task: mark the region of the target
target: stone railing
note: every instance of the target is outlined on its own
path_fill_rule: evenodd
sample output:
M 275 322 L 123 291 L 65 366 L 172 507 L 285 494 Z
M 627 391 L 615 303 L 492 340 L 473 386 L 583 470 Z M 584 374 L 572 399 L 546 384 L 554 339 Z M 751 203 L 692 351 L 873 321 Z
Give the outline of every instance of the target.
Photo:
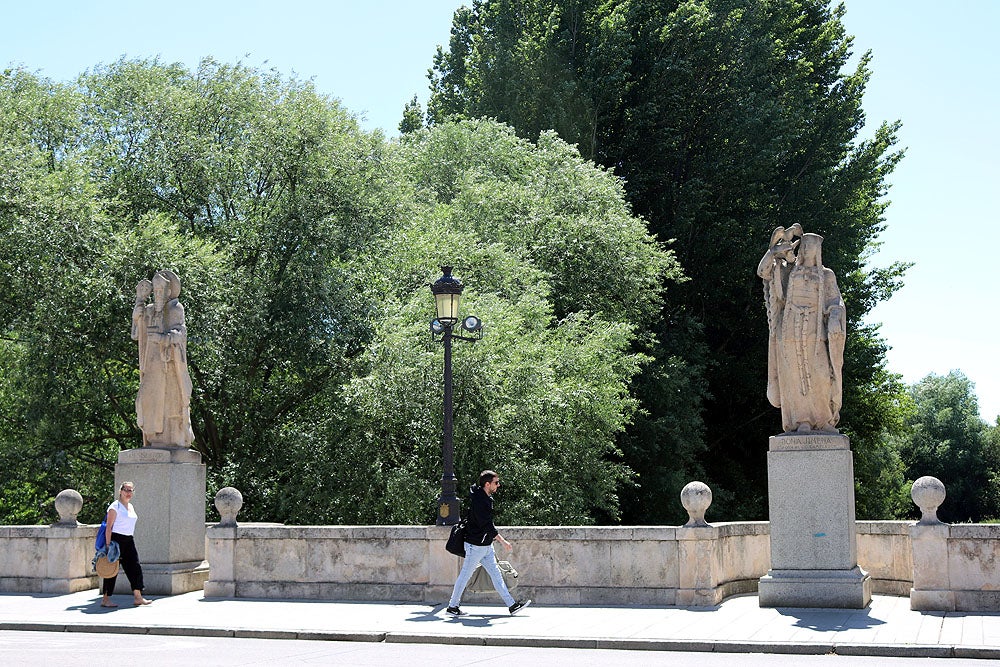
M 98 527 L 78 524 L 76 517 L 83 504 L 82 496 L 74 490 L 66 490 L 57 495 L 54 503 L 61 520 L 50 526 L 0 526 L 0 591 L 24 593 L 69 593 L 97 588 L 99 579 L 90 567 Z
M 910 528 L 912 521 L 856 521 L 858 565 L 872 577 L 872 592 L 876 594 L 891 595 L 903 597 L 907 596 L 912 586 L 913 562 L 910 540 Z
M 680 497 L 691 518 L 685 526 L 583 527 L 510 527 L 503 530 L 516 549 L 508 558 L 520 572 L 518 592 L 544 604 L 635 604 L 712 606 L 731 595 L 756 591 L 758 579 L 769 571 L 770 551 L 768 522 L 706 523 L 703 516 L 711 500 L 711 490 L 696 481 L 685 488 Z M 208 558 L 212 569 L 204 590 L 209 597 L 231 597 L 438 601 L 447 599 L 462 562 L 443 549 L 449 528 L 434 526 L 289 526 L 270 524 L 237 524 L 236 515 L 243 501 L 237 489 L 227 488 L 220 491 L 215 502 L 224 520 L 208 529 Z M 909 534 L 906 522 L 859 522 L 859 563 L 873 574 L 876 591 L 897 594 L 909 591 Z M 469 593 L 466 601 L 492 600 L 496 593 Z
M 713 605 L 732 594 L 756 590 L 756 581 L 767 569 L 769 546 L 766 522 L 721 524 L 703 528 L 667 527 L 510 527 L 503 533 L 516 547 L 510 555 L 499 554 L 521 571 L 518 590 L 539 602 L 558 604 L 594 604 Z M 208 528 L 208 558 L 211 565 L 205 592 L 209 597 L 302 598 L 364 600 L 440 601 L 448 598 L 462 561 L 443 550 L 449 528 L 433 526 L 295 526 L 244 524 L 237 526 L 215 526 Z M 488 593 L 470 593 L 466 600 L 491 599 Z
M 1000 524 L 965 524 L 949 525 L 938 520 L 936 511 L 946 496 L 945 486 L 935 477 L 922 477 L 914 482 L 910 495 L 923 513 L 921 520 L 910 527 L 913 557 L 913 587 L 910 593 L 911 609 L 923 611 L 997 611 L 1000 607 Z
M 518 593 L 552 604 L 636 604 L 710 606 L 731 595 L 756 591 L 758 579 L 768 572 L 770 557 L 768 522 L 705 523 L 704 514 L 711 500 L 711 490 L 695 481 L 684 489 L 681 499 L 691 518 L 685 526 L 585 527 L 513 527 L 503 530 L 516 547 L 508 558 L 520 571 Z M 434 526 L 287 526 L 279 524 L 236 524 L 242 498 L 237 489 L 225 488 L 215 496 L 222 521 L 207 528 L 207 554 L 211 569 L 204 593 L 210 597 L 299 598 L 361 600 L 439 601 L 447 599 L 461 562 L 442 548 L 449 528 Z M 918 523 L 895 521 L 857 521 L 858 564 L 872 576 L 874 593 L 910 596 L 912 609 L 931 611 L 993 611 L 1000 608 L 1000 525 L 950 525 L 939 522 L 935 511 L 946 493 L 942 484 L 932 477 L 915 481 L 912 496 L 924 515 Z M 76 523 L 83 500 L 75 490 L 62 491 L 54 503 L 61 519 L 51 526 L 0 526 L 0 592 L 67 593 L 96 588 L 100 582 L 90 568 L 97 526 Z M 466 601 L 493 600 L 496 593 L 468 592 Z

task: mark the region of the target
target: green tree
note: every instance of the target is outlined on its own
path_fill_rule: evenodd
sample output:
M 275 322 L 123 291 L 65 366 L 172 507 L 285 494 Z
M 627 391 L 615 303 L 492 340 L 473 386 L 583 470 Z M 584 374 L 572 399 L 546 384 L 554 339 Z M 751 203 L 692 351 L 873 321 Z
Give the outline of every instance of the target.
M 643 361 L 634 324 L 659 312 L 661 285 L 681 279 L 676 260 L 652 239 L 627 205 L 620 181 L 550 134 L 533 146 L 496 122 L 445 124 L 412 132 L 393 144 L 360 131 L 352 115 L 302 81 L 206 59 L 196 71 L 155 61 L 121 59 L 63 87 L 18 70 L 0 78 L 0 282 L 9 287 L 0 297 L 0 462 L 12 474 L 3 482 L 5 522 L 51 521 L 51 499 L 61 488 L 76 487 L 86 496 L 84 520 L 95 521 L 111 491 L 111 474 L 118 451 L 141 444 L 132 404 L 138 383 L 134 343 L 126 336 L 135 283 L 161 267 L 178 272 L 187 313 L 195 443 L 209 465 L 209 491 L 232 483 L 245 493 L 244 518 L 305 523 L 420 522 L 432 520 L 439 464 L 441 354 L 427 334 L 431 302 L 426 286 L 440 262 L 467 268 L 467 301 L 490 325 L 487 338 L 456 353 L 456 431 L 462 484 L 488 465 L 501 467 L 510 481 L 505 519 L 525 523 L 587 523 L 619 516 L 619 493 L 631 477 L 614 440 L 637 409 L 627 388 Z
M 9 73 L 4 91 L 11 99 L 3 108 L 38 118 L 19 135 L 4 134 L 4 155 L 31 167 L 22 182 L 5 189 L 3 284 L 17 286 L 4 301 L 3 329 L 11 343 L 6 351 L 19 390 L 5 396 L 13 415 L 6 451 L 23 451 L 34 460 L 50 458 L 68 484 L 88 464 L 108 480 L 117 450 L 140 443 L 131 403 L 137 385 L 134 344 L 123 335 L 134 283 L 158 268 L 172 268 L 181 276 L 190 329 L 189 361 L 196 388 L 192 401 L 196 441 L 217 480 L 230 479 L 250 494 L 250 510 L 271 491 L 267 452 L 282 447 L 281 432 L 325 390 L 342 382 L 367 336 L 368 323 L 359 314 L 356 296 L 343 292 L 345 265 L 396 209 L 395 198 L 385 191 L 382 139 L 361 132 L 352 116 L 307 84 L 243 67 L 204 61 L 196 72 L 158 62 L 124 60 L 88 73 L 65 91 L 23 73 Z M 73 120 L 62 144 L 50 150 L 47 135 L 33 130 L 65 117 Z
M 988 516 L 984 516 L 983 521 L 1000 522 L 1000 416 L 994 423 L 987 428 L 985 442 L 985 458 L 990 469 L 990 477 L 987 489 L 980 493 L 988 493 L 989 497 L 984 501 L 987 506 L 991 508 L 991 512 Z
M 820 0 L 770 0 L 749 4 L 732 0 L 611 0 L 484 0 L 455 12 L 450 45 L 435 55 L 428 115 L 437 124 L 449 118 L 496 117 L 533 141 L 549 128 L 624 180 L 629 200 L 659 239 L 670 240 L 689 280 L 669 287 L 661 316 L 641 326 L 659 341 L 651 351 L 654 360 L 635 384 L 644 412 L 621 439 L 626 461 L 639 470 L 642 488 L 624 517 L 635 522 L 655 515 L 664 495 L 674 496 L 685 477 L 703 468 L 715 489 L 717 510 L 728 518 L 760 518 L 766 514 L 765 442 L 778 427 L 778 414 L 765 400 L 766 324 L 755 267 L 774 226 L 797 223 L 826 236 L 823 261 L 838 273 L 850 316 L 842 426 L 862 460 L 877 460 L 901 392 L 899 381 L 887 373 L 877 327 L 862 322 L 873 305 L 898 287 L 904 266 L 873 270 L 864 263 L 882 230 L 887 177 L 902 155 L 894 149 L 898 124 L 884 123 L 867 141 L 858 138 L 865 121 L 860 102 L 869 76 L 869 54 L 862 55 L 854 71 L 846 71 L 852 45 L 841 21 L 844 9 Z M 878 508 L 876 470 L 858 469 L 860 503 Z
M 247 495 L 248 517 L 270 517 L 284 485 L 293 483 L 294 466 L 278 471 L 275 466 L 315 420 L 308 417 L 350 374 L 350 361 L 362 351 L 370 326 L 359 310 L 365 299 L 344 290 L 350 263 L 397 209 L 385 172 L 383 140 L 360 131 L 356 120 L 336 102 L 317 93 L 311 83 L 205 59 L 196 72 L 155 62 L 123 60 L 80 80 L 86 94 L 89 155 L 106 198 L 122 202 L 118 214 L 127 226 L 139 225 L 150 213 L 169 217 L 176 237 L 197 239 L 222 253 L 221 259 L 205 264 L 216 274 L 190 288 L 190 312 L 201 318 L 187 323 L 197 339 L 190 345 L 189 362 L 196 390 L 191 402 L 196 441 L 218 480 L 237 485 Z M 182 281 L 196 280 L 197 270 L 181 268 Z
M 947 496 L 939 511 L 939 517 L 946 522 L 977 521 L 1000 516 L 997 481 L 1000 476 L 1000 467 L 991 430 L 980 416 L 973 383 L 961 371 L 952 371 L 943 376 L 931 374 L 909 388 L 914 407 L 907 420 L 908 432 L 899 439 L 898 445 L 908 479 L 913 480 L 925 475 L 937 477 L 945 484 Z
M 619 181 L 583 160 L 573 148 L 549 134 L 534 147 L 500 124 L 484 121 L 441 125 L 404 136 L 395 149 L 396 165 L 412 195 L 411 208 L 376 244 L 357 268 L 353 281 L 373 287 L 381 299 L 373 305 L 374 335 L 343 395 L 350 414 L 326 420 L 324 467 L 312 469 L 305 491 L 290 491 L 285 498 L 290 506 L 308 505 L 311 489 L 332 477 L 344 491 L 324 520 L 418 522 L 434 517 L 440 461 L 442 353 L 428 333 L 433 306 L 427 284 L 436 277 L 435 264 L 453 263 L 466 284 L 465 309 L 486 321 L 486 336 L 474 344 L 455 343 L 455 444 L 460 493 L 487 466 L 503 471 L 505 482 L 502 520 L 508 523 L 544 524 L 587 523 L 619 517 L 619 492 L 631 473 L 621 462 L 615 440 L 636 409 L 627 387 L 644 358 L 629 349 L 635 334 L 632 322 L 658 310 L 660 283 L 679 274 L 673 256 L 659 248 L 626 206 Z
M 0 466 L 5 472 L 1 485 L 0 522 L 33 523 L 56 519 L 50 503 L 57 492 L 73 486 L 90 499 L 109 497 L 111 482 L 105 479 L 110 448 L 102 433 L 116 434 L 127 431 L 110 410 L 92 416 L 79 408 L 96 397 L 120 372 L 95 345 L 91 333 L 102 315 L 89 307 L 103 292 L 92 274 L 101 270 L 101 237 L 108 228 L 82 164 L 72 153 L 80 129 L 79 96 L 71 86 L 57 84 L 17 68 L 0 72 L 0 249 L 0 391 Z M 91 502 L 85 513 L 101 511 Z
M 404 106 L 403 115 L 398 127 L 399 131 L 403 134 L 408 134 L 424 127 L 424 113 L 416 95 Z

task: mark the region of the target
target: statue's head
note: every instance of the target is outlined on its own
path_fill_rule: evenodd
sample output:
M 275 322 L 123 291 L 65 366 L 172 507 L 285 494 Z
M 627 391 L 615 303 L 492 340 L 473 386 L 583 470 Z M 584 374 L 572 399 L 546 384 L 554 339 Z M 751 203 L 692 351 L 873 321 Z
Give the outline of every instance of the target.
M 156 303 L 161 305 L 170 300 L 175 299 L 179 296 L 180 288 L 180 282 L 178 276 L 173 272 L 169 270 L 161 270 L 156 272 L 152 280 L 154 297 Z
M 796 264 L 800 266 L 822 266 L 822 245 L 823 237 L 817 234 L 807 233 L 802 235 L 796 260 Z
M 162 274 L 158 272 L 154 276 L 152 280 L 154 299 L 158 305 L 165 303 L 165 299 L 169 286 L 169 280 L 165 278 Z

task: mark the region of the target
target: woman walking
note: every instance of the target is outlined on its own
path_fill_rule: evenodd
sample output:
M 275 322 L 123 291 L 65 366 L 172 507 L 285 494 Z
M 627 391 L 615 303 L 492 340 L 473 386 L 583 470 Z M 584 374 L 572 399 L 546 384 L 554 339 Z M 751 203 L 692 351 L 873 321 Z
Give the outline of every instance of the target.
M 142 597 L 143 583 L 143 575 L 133 537 L 138 516 L 130 502 L 134 493 L 134 482 L 128 481 L 122 483 L 117 500 L 109 505 L 107 512 L 106 530 L 109 535 L 108 542 L 115 541 L 120 547 L 120 563 L 132 588 L 135 606 L 149 605 L 151 601 Z M 118 607 L 110 598 L 114 591 L 116 578 L 104 578 L 102 588 L 103 595 L 101 607 Z

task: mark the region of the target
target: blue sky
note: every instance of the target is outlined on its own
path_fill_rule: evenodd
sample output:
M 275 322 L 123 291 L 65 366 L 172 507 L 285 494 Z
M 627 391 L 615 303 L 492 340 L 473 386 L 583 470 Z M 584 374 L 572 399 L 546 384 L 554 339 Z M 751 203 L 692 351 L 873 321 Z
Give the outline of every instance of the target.
M 932 372 L 942 374 L 958 368 L 976 383 L 982 415 L 993 423 L 1000 411 L 1000 363 L 998 297 L 1000 230 L 996 194 L 1000 188 L 1000 98 L 1000 53 L 996 46 L 996 29 L 1000 22 L 1000 2 L 989 0 L 957 0 L 953 2 L 932 2 L 925 0 L 847 0 L 845 26 L 855 38 L 856 52 L 873 51 L 872 76 L 864 101 L 869 123 L 901 119 L 900 144 L 908 152 L 892 176 L 887 215 L 888 230 L 881 236 L 882 247 L 872 261 L 879 266 L 898 260 L 914 262 L 901 291 L 873 311 L 869 321 L 882 323 L 882 334 L 893 348 L 888 355 L 890 368 L 912 383 Z
M 914 262 L 903 290 L 870 314 L 891 346 L 888 365 L 908 382 L 959 368 L 976 383 L 982 415 L 992 422 L 1000 413 L 1000 357 L 996 340 L 1000 324 L 995 293 L 1000 263 L 1000 226 L 992 193 L 1000 189 L 1000 121 L 997 117 L 1000 65 L 994 32 L 1000 23 L 1000 1 L 846 0 L 848 32 L 856 36 L 855 52 L 873 51 L 873 74 L 864 103 L 870 126 L 899 118 L 904 124 L 899 137 L 908 154 L 892 176 L 886 233 L 872 263 Z M 84 70 L 122 57 L 153 57 L 194 66 L 202 56 L 268 67 L 314 80 L 319 90 L 341 99 L 345 107 L 362 117 L 364 127 L 395 135 L 403 106 L 414 94 L 426 101 L 428 72 L 436 45 L 447 45 L 452 12 L 464 3 L 450 0 L 222 1 L 147 3 L 117 1 L 4 3 L 0 37 L 0 65 L 15 63 L 57 80 L 70 80 Z

